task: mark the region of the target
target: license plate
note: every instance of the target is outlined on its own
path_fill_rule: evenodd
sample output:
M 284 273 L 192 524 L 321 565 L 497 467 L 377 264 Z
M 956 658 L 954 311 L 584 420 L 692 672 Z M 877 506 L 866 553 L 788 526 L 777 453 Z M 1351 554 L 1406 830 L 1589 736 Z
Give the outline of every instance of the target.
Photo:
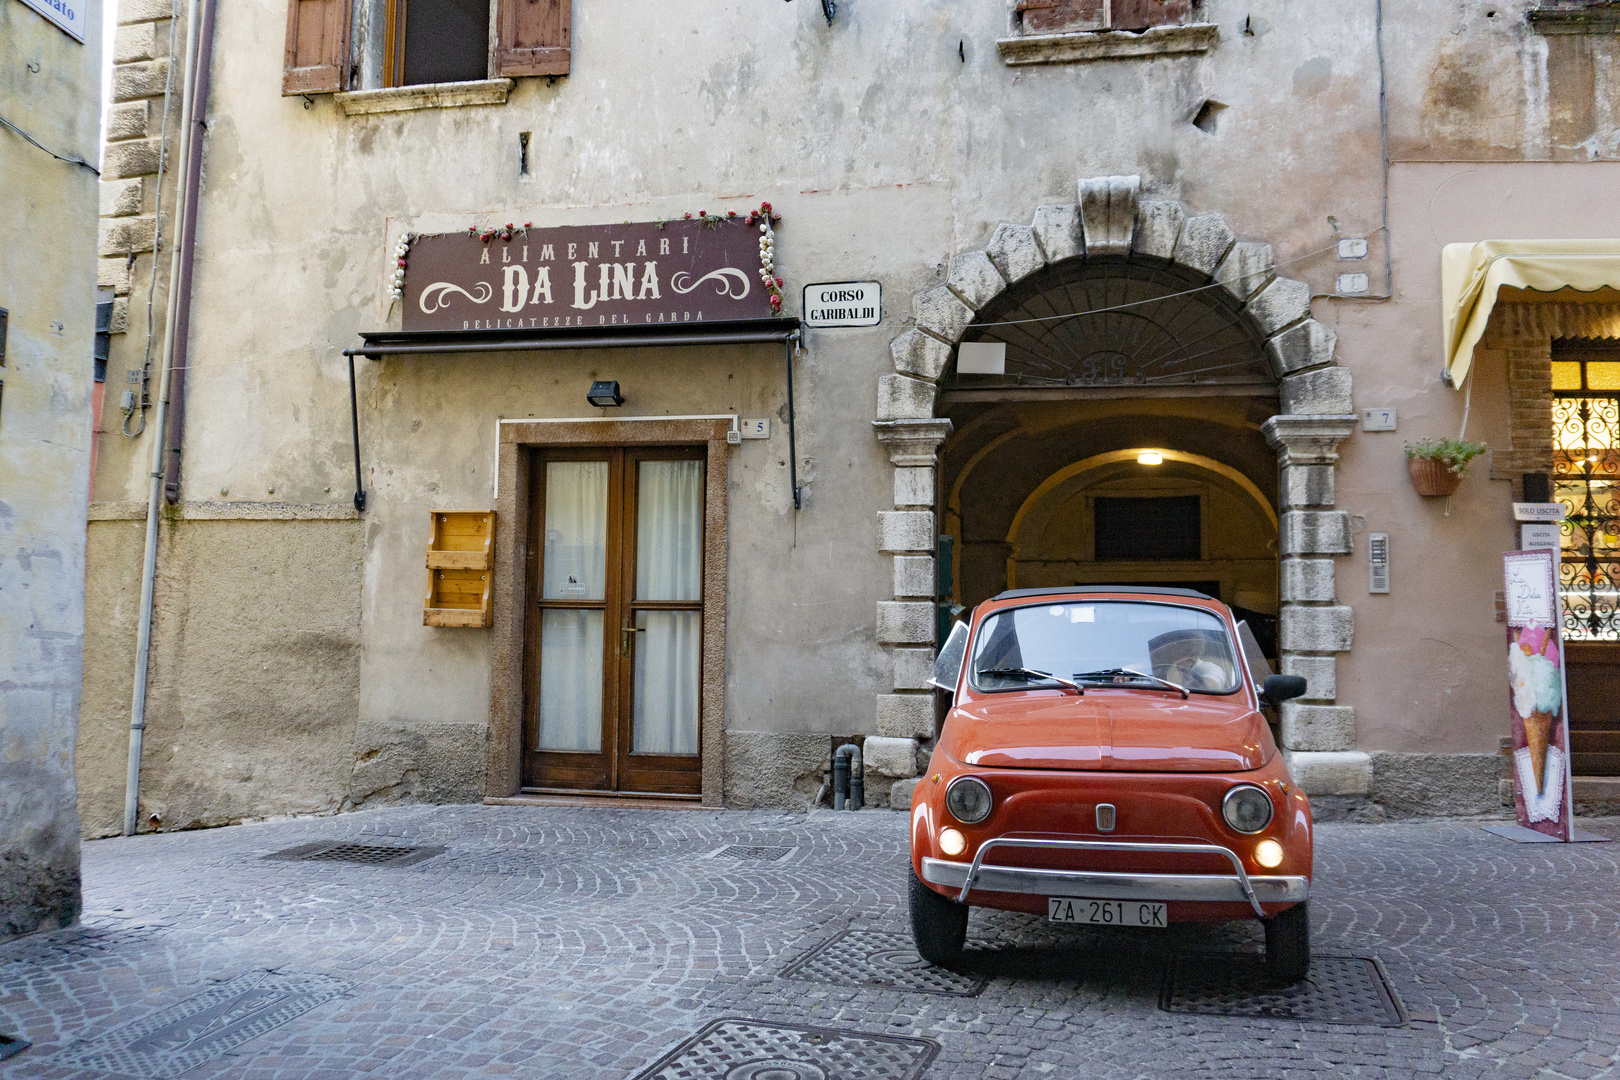
M 1162 902 L 1119 900 L 1104 900 L 1058 897 L 1051 897 L 1049 901 L 1049 921 L 1056 922 L 1122 926 L 1163 928 L 1167 926 L 1167 905 Z

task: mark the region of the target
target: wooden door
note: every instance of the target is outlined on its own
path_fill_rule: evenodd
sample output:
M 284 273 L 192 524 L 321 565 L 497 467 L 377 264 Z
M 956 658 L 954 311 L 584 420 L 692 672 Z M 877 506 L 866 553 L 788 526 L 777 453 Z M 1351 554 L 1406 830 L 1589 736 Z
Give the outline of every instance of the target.
M 702 626 L 704 456 L 703 448 L 607 449 L 539 451 L 531 469 L 530 617 L 526 621 L 528 667 L 524 767 L 524 786 L 545 789 L 691 794 L 700 792 L 699 718 Z

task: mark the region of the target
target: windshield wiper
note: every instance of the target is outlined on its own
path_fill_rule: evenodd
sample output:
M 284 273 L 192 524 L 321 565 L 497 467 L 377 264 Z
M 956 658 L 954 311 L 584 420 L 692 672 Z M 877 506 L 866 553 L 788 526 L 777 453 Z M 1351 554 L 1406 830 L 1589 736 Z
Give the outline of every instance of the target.
M 1010 677 L 1021 676 L 1028 678 L 1036 678 L 1056 682 L 1065 687 L 1076 690 L 1078 694 L 1084 695 L 1084 688 L 1077 682 L 1046 672 L 1024 667 L 1009 667 L 1005 668 L 981 669 L 976 673 L 981 676 L 1002 677 Z
M 1184 700 L 1189 697 L 1189 691 L 1178 684 L 1150 674 L 1127 668 L 1111 668 L 1075 674 L 1074 678 L 1079 681 L 1106 681 L 1122 677 L 1145 680 L 1180 693 Z

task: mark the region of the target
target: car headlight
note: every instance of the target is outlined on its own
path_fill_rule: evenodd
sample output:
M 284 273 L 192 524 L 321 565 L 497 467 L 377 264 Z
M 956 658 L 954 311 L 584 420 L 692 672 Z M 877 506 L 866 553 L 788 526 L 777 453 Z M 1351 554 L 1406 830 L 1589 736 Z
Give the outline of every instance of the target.
M 993 799 L 989 788 L 982 780 L 972 776 L 964 776 L 953 780 L 947 789 L 945 799 L 946 808 L 958 820 L 967 824 L 975 824 L 987 818 L 991 811 Z
M 1241 785 L 1231 789 L 1222 800 L 1222 812 L 1225 819 L 1232 828 L 1240 832 L 1250 834 L 1259 832 L 1269 825 L 1273 816 L 1273 807 L 1270 797 L 1262 788 L 1252 785 Z

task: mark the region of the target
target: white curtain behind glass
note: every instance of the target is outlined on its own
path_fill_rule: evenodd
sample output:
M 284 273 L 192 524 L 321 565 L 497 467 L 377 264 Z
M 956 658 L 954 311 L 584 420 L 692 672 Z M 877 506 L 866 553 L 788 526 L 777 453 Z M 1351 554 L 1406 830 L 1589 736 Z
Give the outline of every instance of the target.
M 646 632 L 636 635 L 633 753 L 698 754 L 698 737 L 701 613 L 694 611 L 638 611 L 635 625 Z M 636 596 L 637 600 L 694 602 L 701 599 L 703 519 L 703 462 L 696 460 L 646 461 L 638 463 L 638 496 Z
M 542 596 L 546 599 L 600 600 L 604 598 L 609 463 L 605 461 L 553 462 L 546 464 L 545 534 Z
M 542 616 L 539 725 L 541 750 L 601 752 L 604 611 L 598 610 L 548 610 Z M 600 600 L 605 598 L 608 462 L 547 462 L 542 596 L 547 599 Z

